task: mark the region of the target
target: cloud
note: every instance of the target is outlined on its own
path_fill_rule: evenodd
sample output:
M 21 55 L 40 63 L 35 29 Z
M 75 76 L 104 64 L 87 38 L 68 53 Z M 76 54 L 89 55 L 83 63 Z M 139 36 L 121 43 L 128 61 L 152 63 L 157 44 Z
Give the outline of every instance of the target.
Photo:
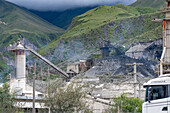
M 26 8 L 31 9 L 42 11 L 48 11 L 46 10 L 55 11 L 60 11 L 74 8 L 83 7 L 91 6 L 102 5 L 112 5 L 116 4 L 120 3 L 118 4 L 123 4 L 128 5 L 136 1 L 137 0 L 5 0 L 11 2 L 18 5 Z

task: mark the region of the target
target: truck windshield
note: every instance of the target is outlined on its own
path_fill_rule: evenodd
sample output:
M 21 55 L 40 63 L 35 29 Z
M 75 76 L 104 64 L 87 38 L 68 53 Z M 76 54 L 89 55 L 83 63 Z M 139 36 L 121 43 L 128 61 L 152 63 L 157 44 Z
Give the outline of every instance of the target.
M 168 96 L 168 86 L 166 85 L 163 85 L 159 86 L 148 86 L 146 89 L 145 101 L 148 101 L 148 99 L 151 100 L 155 100 L 165 98 Z M 150 99 L 149 97 L 150 95 Z

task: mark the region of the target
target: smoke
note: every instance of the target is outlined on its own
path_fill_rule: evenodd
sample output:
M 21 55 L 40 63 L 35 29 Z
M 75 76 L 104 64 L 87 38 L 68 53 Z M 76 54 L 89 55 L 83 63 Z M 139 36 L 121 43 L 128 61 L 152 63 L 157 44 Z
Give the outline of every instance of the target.
M 84 7 L 91 6 L 106 5 L 123 4 L 128 5 L 136 1 L 137 0 L 5 0 L 11 2 L 15 4 L 26 8 L 31 9 L 42 11 L 61 11 L 74 8 Z

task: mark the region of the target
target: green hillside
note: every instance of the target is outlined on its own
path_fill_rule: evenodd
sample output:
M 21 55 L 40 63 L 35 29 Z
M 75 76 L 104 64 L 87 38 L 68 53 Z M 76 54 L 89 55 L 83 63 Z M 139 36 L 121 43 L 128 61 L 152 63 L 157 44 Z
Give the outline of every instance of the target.
M 7 46 L 15 41 L 16 42 L 19 37 L 20 34 L 27 39 L 36 46 L 39 47 L 41 47 L 45 45 L 51 41 L 64 33 L 64 30 L 53 25 L 43 20 L 29 12 L 25 11 L 26 10 L 21 9 L 15 5 L 14 5 L 3 0 L 0 0 L 0 39 L 1 37 L 0 44 L 1 42 L 0 47 L 0 72 L 6 67 L 5 64 L 7 63 L 5 63 L 8 59 L 9 55 L 6 50 L 6 48 Z
M 134 8 L 122 5 L 117 5 L 113 6 L 100 6 L 85 13 L 79 16 L 75 17 L 71 25 L 68 29 L 67 32 L 62 36 L 67 37 L 69 37 L 71 34 L 72 38 L 74 36 L 80 35 L 80 34 L 89 32 L 91 29 L 95 29 L 108 23 L 114 20 L 126 18 L 139 15 L 139 12 Z
M 137 9 L 133 7 L 122 5 L 117 5 L 113 6 L 100 6 L 81 15 L 76 17 L 73 21 L 71 25 L 68 29 L 66 33 L 62 36 L 67 37 L 71 36 L 71 37 L 79 35 L 83 33 L 88 33 L 90 30 L 95 29 L 99 27 L 107 24 L 113 21 L 121 20 L 124 19 L 128 18 L 135 17 L 139 16 L 144 13 L 151 13 L 155 11 L 150 9 L 149 8 L 149 12 L 144 12 L 148 10 L 148 8 L 142 8 L 143 12 L 141 12 L 140 13 L 141 9 Z
M 57 39 L 48 44 L 46 47 L 41 49 L 40 51 L 42 54 L 47 52 L 50 54 L 55 54 L 55 52 L 59 53 L 63 56 L 61 61 L 64 60 L 63 58 L 69 59 L 70 57 L 74 57 L 74 55 L 79 54 L 84 54 L 84 51 L 87 52 L 91 51 L 92 52 L 99 49 L 100 42 L 104 42 L 104 40 L 110 40 L 113 44 L 119 48 L 125 47 L 127 47 L 123 49 L 126 50 L 129 48 L 129 44 L 142 41 L 143 42 L 149 41 L 157 39 L 162 37 L 159 35 L 151 35 L 151 37 L 147 38 L 144 37 L 146 33 L 152 33 L 155 31 L 159 31 L 161 32 L 160 24 L 151 21 L 155 18 L 161 18 L 161 14 L 155 10 L 151 8 L 137 8 L 129 6 L 121 5 L 117 5 L 113 6 L 100 6 L 74 18 L 70 26 L 67 30 L 65 34 L 59 37 L 61 39 Z M 61 45 L 62 47 L 62 52 L 61 49 Z M 79 43 L 79 45 L 76 44 Z M 69 55 L 72 54 L 72 56 Z
M 89 10 L 93 9 L 94 8 L 98 6 L 91 7 L 93 6 L 88 6 L 90 7 L 84 7 L 80 8 L 70 9 L 63 11 L 44 11 L 28 10 L 31 12 L 46 20 L 54 25 L 55 25 L 64 29 L 67 29 L 71 23 L 73 18 L 88 11 Z
M 166 3 L 165 0 L 138 0 L 133 4 L 130 6 L 139 7 L 149 7 L 153 8 L 164 9 L 162 8 L 166 7 Z
M 63 29 L 57 27 L 52 25 L 32 14 L 28 12 L 21 9 L 14 5 L 0 0 L 0 19 L 4 22 L 8 24 L 6 25 L 1 24 L 0 27 L 0 35 L 1 39 L 0 43 L 3 44 L 8 44 L 5 42 L 10 42 L 14 40 L 16 40 L 17 37 L 18 39 L 18 34 L 22 34 L 24 36 L 32 42 L 39 47 L 40 47 L 55 38 L 60 35 L 64 33 Z M 45 42 L 41 41 L 41 38 L 47 40 L 47 42 Z M 49 34 L 53 34 L 53 36 L 51 35 Z

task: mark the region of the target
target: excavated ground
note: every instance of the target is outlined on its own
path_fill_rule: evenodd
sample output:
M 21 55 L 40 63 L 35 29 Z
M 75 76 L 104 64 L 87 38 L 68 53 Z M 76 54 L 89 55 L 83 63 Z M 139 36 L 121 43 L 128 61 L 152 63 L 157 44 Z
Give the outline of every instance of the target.
M 127 66 L 127 64 L 138 63 L 143 63 L 143 65 L 137 66 L 137 73 L 139 76 L 146 77 L 154 77 L 158 76 L 155 72 L 155 68 L 158 63 L 157 61 L 145 60 L 143 60 L 133 59 L 124 55 L 122 56 L 117 56 L 109 57 L 101 59 L 98 60 L 95 66 L 94 66 L 89 70 L 85 73 L 85 76 L 91 78 L 96 78 L 96 77 L 105 75 L 106 76 L 125 75 L 128 75 L 128 73 L 133 73 L 133 66 Z

